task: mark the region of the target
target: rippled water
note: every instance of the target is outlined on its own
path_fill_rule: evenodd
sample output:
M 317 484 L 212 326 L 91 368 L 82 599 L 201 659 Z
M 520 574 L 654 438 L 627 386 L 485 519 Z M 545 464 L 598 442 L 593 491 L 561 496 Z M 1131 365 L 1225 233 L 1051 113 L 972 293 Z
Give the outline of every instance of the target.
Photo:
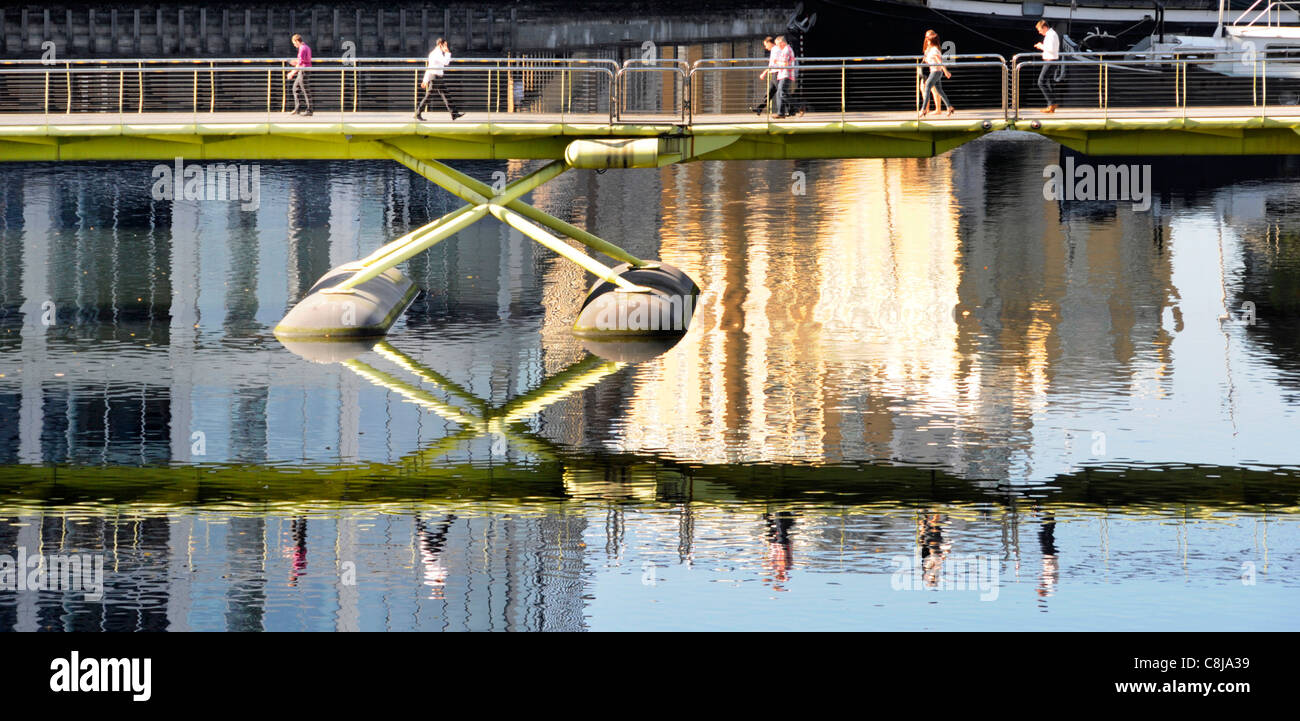
M 102 553 L 108 590 L 102 605 L 63 591 L 0 591 L 0 628 L 298 629 L 857 628 L 1294 628 L 1300 383 L 1300 243 L 1293 232 L 1300 198 L 1288 160 L 1153 161 L 1155 206 L 1043 200 L 1043 167 L 1063 160 L 1055 144 L 1004 134 L 933 159 L 707 163 L 602 174 L 573 170 L 533 193 L 531 203 L 641 254 L 680 266 L 704 288 L 691 330 L 670 352 L 637 364 L 592 357 L 568 329 L 591 281 L 579 270 L 490 220 L 414 259 L 406 269 L 426 291 L 381 345 L 345 363 L 314 363 L 282 347 L 269 330 L 322 273 L 460 205 L 416 175 L 388 163 L 262 163 L 259 209 L 221 201 L 152 201 L 152 163 L 0 166 L 0 553 Z M 521 176 L 531 165 L 459 163 L 476 177 Z

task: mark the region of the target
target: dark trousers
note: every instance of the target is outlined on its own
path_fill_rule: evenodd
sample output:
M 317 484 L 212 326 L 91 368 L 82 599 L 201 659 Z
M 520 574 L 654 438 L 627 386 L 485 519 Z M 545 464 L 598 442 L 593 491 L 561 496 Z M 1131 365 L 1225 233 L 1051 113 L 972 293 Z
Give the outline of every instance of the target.
M 293 112 L 299 111 L 299 92 L 302 95 L 306 110 L 310 112 L 312 109 L 311 99 L 308 87 L 307 76 L 305 72 L 300 69 L 295 76 L 292 88 L 294 103 Z
M 771 103 L 776 92 L 776 85 L 775 76 L 769 76 L 766 80 L 766 96 L 763 100 L 753 108 L 757 111 L 762 110 L 766 110 Z
M 788 94 L 790 85 L 789 79 L 777 79 L 775 86 L 775 97 L 774 114 L 777 116 L 782 116 L 790 114 Z
M 437 92 L 449 113 L 454 114 L 457 112 L 454 105 L 450 99 L 444 84 L 444 78 L 440 76 L 435 76 L 431 80 L 417 108 L 416 115 L 422 114 L 428 105 L 433 93 Z
M 1040 73 L 1037 83 L 1040 90 L 1043 94 L 1049 106 L 1057 104 L 1057 99 L 1055 91 L 1055 82 L 1053 78 L 1056 68 L 1052 61 L 1044 64 Z

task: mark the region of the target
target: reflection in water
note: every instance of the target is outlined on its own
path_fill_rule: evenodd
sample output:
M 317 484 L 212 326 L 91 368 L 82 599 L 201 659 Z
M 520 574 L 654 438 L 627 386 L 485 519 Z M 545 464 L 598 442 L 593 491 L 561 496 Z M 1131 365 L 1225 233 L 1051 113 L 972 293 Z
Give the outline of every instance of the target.
M 0 551 L 107 553 L 112 604 L 76 603 L 57 591 L 0 592 L 0 628 L 301 628 L 578 629 L 626 624 L 780 627 L 792 618 L 858 627 L 1023 626 L 1026 609 L 1067 628 L 1101 612 L 1121 627 L 1175 583 L 1197 588 L 1165 621 L 1178 624 L 1213 606 L 1233 627 L 1257 626 L 1291 589 L 1295 505 L 1300 267 L 1293 188 L 1254 171 L 1245 179 L 1178 181 L 1179 167 L 1157 163 L 1152 177 L 1162 194 L 1148 214 L 1115 204 L 1043 201 L 1041 167 L 1061 159 L 1053 144 L 1006 138 L 974 143 L 937 159 L 715 163 L 604 174 L 572 171 L 532 193 L 538 207 L 688 272 L 704 289 L 691 331 L 673 350 L 643 364 L 611 363 L 590 355 L 567 331 L 590 282 L 580 271 L 498 224 L 483 222 L 409 262 L 408 271 L 425 290 L 385 343 L 338 362 L 311 363 L 279 346 L 269 330 L 320 274 L 460 204 L 407 170 L 383 163 L 286 163 L 263 167 L 261 207 L 250 213 L 228 203 L 152 201 L 150 165 L 4 165 L 0 186 Z M 1005 588 L 996 611 L 943 586 L 946 573 L 973 558 L 996 559 Z M 890 559 L 917 556 L 925 593 L 890 592 Z M 474 176 L 523 175 L 529 163 L 463 163 Z M 1132 601 L 1105 594 L 1115 582 L 1134 585 Z M 792 192 L 794 172 L 805 173 L 807 195 Z M 1039 541 L 1021 550 L 1021 529 Z

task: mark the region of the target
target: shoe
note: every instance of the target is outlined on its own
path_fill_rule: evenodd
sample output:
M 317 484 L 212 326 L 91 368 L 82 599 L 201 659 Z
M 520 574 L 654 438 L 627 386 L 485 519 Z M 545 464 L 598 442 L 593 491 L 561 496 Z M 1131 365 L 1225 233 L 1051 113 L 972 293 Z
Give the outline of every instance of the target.
M 450 117 L 453 121 L 460 117 L 461 117 L 465 114 L 461 112 L 452 112 Z
M 755 106 L 750 109 L 757 115 L 762 115 L 764 111 L 764 106 Z
M 423 121 L 425 120 L 421 114 L 418 113 L 414 115 L 414 119 L 418 121 Z
M 305 111 L 300 114 L 305 117 L 310 116 L 314 113 L 309 109 Z
M 805 115 L 806 109 L 802 108 L 797 112 L 797 117 L 802 117 Z
M 1053 104 L 1045 108 L 1043 112 L 1046 113 L 1054 113 L 1057 108 L 1057 104 Z
M 300 114 L 300 111 L 296 108 L 289 112 L 292 114 L 296 115 Z

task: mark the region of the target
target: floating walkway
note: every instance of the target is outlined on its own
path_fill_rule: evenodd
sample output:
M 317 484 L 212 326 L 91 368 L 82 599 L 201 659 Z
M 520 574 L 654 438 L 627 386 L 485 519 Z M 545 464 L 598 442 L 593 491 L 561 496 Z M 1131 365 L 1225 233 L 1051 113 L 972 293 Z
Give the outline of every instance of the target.
M 311 116 L 292 115 L 288 70 L 281 61 L 166 60 L 0 63 L 0 161 L 236 161 L 382 159 L 397 161 L 465 201 L 466 205 L 357 260 L 329 270 L 278 326 L 276 335 L 298 341 L 366 338 L 384 335 L 418 292 L 397 266 L 489 215 L 591 273 L 596 279 L 573 327 L 602 346 L 605 357 L 631 360 L 662 349 L 687 330 L 699 288 L 684 272 L 642 257 L 524 203 L 523 196 L 570 169 L 654 168 L 704 160 L 933 157 L 990 133 L 1013 130 L 1035 133 L 1092 155 L 1204 155 L 1300 154 L 1300 94 L 1277 74 L 1289 60 L 1252 57 L 1233 78 L 1207 72 L 1209 58 L 1167 57 L 1144 60 L 1070 56 L 1061 66 L 1062 109 L 1050 114 L 1025 107 L 1042 63 L 1030 57 L 954 56 L 946 61 L 954 77 L 944 85 L 961 110 L 950 114 L 925 114 L 920 82 L 926 70 L 917 57 L 802 59 L 797 87 L 782 110 L 766 102 L 765 60 L 642 61 L 481 59 L 461 60 L 447 69 L 445 83 L 464 115 L 453 121 L 445 109 L 416 120 L 422 65 L 420 60 L 322 61 L 308 72 L 315 105 Z M 496 189 L 441 162 L 472 159 L 550 160 L 541 169 Z M 574 246 L 574 242 L 617 263 L 608 266 Z

